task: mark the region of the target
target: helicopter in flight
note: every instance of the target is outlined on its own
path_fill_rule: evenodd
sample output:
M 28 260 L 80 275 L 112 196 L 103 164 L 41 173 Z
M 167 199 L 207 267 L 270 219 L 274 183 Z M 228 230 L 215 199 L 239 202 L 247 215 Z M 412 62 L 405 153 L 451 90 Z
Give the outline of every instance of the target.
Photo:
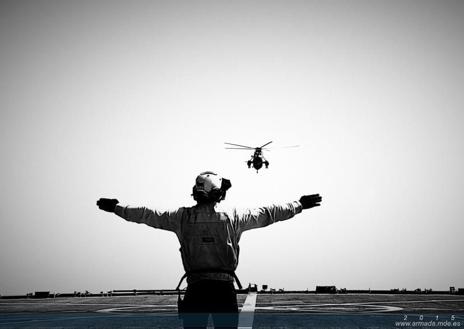
M 269 142 L 259 147 L 253 147 L 242 145 L 230 143 L 224 143 L 226 144 L 234 147 L 225 147 L 226 149 L 247 150 L 254 150 L 254 152 L 251 157 L 247 162 L 248 169 L 249 168 L 253 167 L 258 172 L 263 166 L 264 165 L 267 169 L 269 166 L 269 161 L 265 159 L 265 158 L 262 153 L 263 150 L 268 150 L 266 146 L 272 143 L 272 141 Z

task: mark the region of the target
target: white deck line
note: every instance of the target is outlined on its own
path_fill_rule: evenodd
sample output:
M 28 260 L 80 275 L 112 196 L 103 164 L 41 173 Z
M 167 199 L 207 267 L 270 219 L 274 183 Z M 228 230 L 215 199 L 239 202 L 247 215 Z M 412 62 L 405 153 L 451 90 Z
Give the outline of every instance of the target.
M 239 320 L 238 329 L 252 329 L 254 317 L 254 313 L 256 305 L 257 296 L 257 292 L 249 292 L 243 305 L 241 311 L 239 315 Z

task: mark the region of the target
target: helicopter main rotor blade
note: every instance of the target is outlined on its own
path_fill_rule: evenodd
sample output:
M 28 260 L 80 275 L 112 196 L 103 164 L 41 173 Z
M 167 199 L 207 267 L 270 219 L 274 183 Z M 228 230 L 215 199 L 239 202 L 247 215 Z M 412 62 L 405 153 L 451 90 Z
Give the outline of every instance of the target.
M 279 149 L 283 149 L 294 148 L 300 147 L 300 145 L 291 145 L 289 146 L 276 146 L 269 148 L 262 148 L 262 150 L 270 151 Z
M 262 148 L 270 144 L 271 143 L 273 142 L 271 141 L 261 146 L 260 148 Z
M 291 145 L 289 146 L 283 146 L 279 148 L 293 148 L 300 147 L 300 145 Z
M 236 147 L 238 148 L 230 147 L 225 147 L 225 149 L 230 149 L 241 150 L 250 151 L 250 149 L 244 148 L 240 148 Z
M 229 143 L 225 142 L 225 144 L 235 146 L 237 146 L 243 148 L 254 149 L 256 148 L 237 144 Z

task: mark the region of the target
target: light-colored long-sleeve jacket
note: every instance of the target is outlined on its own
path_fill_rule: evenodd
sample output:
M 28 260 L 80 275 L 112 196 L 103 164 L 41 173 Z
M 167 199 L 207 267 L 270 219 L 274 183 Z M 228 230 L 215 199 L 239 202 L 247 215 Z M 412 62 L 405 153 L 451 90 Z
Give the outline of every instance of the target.
M 188 282 L 191 283 L 204 278 L 230 281 L 234 279 L 230 273 L 234 272 L 238 264 L 239 256 L 239 240 L 243 232 L 252 229 L 267 226 L 276 222 L 289 219 L 303 210 L 300 202 L 295 201 L 288 203 L 252 209 L 224 211 L 216 211 L 215 207 L 210 205 L 197 205 L 193 207 L 182 207 L 173 211 L 164 211 L 152 210 L 145 207 L 134 207 L 117 205 L 115 211 L 117 215 L 131 222 L 142 223 L 152 227 L 167 230 L 176 233 L 181 246 L 180 250 L 185 271 L 189 273 Z

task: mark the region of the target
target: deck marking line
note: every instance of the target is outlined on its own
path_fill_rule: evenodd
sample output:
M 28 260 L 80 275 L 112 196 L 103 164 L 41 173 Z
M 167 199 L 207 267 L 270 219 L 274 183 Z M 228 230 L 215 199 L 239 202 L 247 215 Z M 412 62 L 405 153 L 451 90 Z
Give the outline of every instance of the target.
M 249 292 L 246 298 L 239 315 L 239 320 L 238 329 L 252 329 L 254 317 L 254 313 L 256 305 L 257 296 L 257 292 Z

